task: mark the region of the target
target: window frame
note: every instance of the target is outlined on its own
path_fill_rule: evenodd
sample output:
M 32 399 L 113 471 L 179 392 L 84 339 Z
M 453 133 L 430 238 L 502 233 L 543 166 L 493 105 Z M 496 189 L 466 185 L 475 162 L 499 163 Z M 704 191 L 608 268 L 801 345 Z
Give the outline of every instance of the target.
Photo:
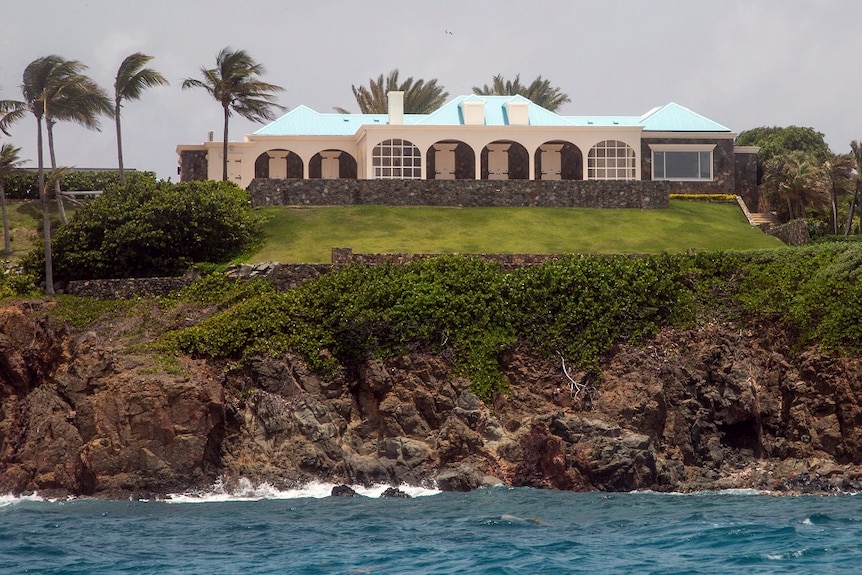
M 655 181 L 705 182 L 710 182 L 715 181 L 715 160 L 714 151 L 717 145 L 715 144 L 649 144 L 651 152 L 651 179 Z M 667 171 L 666 152 L 677 153 L 698 153 L 698 167 L 697 171 L 699 175 L 702 173 L 702 158 L 701 154 L 708 153 L 709 157 L 709 177 L 667 177 Z M 657 154 L 661 154 L 662 164 L 662 176 L 656 177 L 656 166 L 658 165 Z
M 421 153 L 418 147 L 408 140 L 401 138 L 388 138 L 377 143 L 372 149 L 372 173 L 373 179 L 422 179 L 422 160 Z
M 622 140 L 606 139 L 596 143 L 590 147 L 587 156 L 587 180 L 630 181 L 638 180 L 637 161 L 637 152 L 634 147 Z M 607 176 L 613 171 L 613 177 Z M 620 155 L 620 151 L 625 152 Z

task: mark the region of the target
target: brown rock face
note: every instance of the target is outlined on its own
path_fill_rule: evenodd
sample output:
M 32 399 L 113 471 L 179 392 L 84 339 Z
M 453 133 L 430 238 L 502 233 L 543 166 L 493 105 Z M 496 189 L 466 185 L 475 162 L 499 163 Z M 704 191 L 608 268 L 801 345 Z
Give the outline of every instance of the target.
M 339 483 L 435 484 L 445 490 L 467 490 L 493 483 L 570 490 L 683 490 L 746 487 L 821 492 L 862 488 L 862 359 L 834 358 L 809 350 L 794 355 L 782 346 L 781 338 L 714 325 L 683 332 L 665 331 L 642 347 L 620 346 L 605 362 L 602 382 L 594 386 L 523 349 L 514 349 L 502 358 L 513 392 L 486 405 L 469 391 L 469 382 L 454 374 L 445 358 L 418 353 L 359 364 L 332 381 L 321 379 L 295 357 L 259 358 L 241 368 L 183 359 L 167 373 L 154 356 L 123 353 L 108 334 L 53 326 L 34 304 L 0 307 L 0 491 L 119 496 L 159 494 L 209 486 L 219 477 L 229 485 L 242 478 L 286 486 L 317 479 Z

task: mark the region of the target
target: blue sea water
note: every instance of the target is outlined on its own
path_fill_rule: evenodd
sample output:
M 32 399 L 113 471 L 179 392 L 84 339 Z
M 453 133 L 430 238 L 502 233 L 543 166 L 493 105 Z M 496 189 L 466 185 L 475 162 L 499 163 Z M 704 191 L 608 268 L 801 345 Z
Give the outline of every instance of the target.
M 774 497 L 747 491 L 680 495 L 650 493 L 586 494 L 497 487 L 462 494 L 415 490 L 411 499 L 379 499 L 373 491 L 356 498 L 324 497 L 330 486 L 313 486 L 305 491 L 282 493 L 271 490 L 229 495 L 219 492 L 205 496 L 178 496 L 169 501 L 106 501 L 90 499 L 48 501 L 37 498 L 0 498 L 0 573 L 77 574 L 114 573 L 157 574 L 661 574 L 862 574 L 862 496 Z

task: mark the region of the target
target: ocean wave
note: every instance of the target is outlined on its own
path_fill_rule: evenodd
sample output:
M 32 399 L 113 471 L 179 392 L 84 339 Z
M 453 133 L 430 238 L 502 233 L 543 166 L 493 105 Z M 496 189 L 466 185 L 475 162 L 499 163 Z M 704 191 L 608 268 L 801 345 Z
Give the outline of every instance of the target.
M 26 502 L 55 502 L 55 499 L 47 499 L 42 497 L 37 494 L 25 495 L 20 495 L 6 494 L 4 495 L 0 495 L 0 508 L 6 507 Z
M 245 478 L 241 478 L 236 484 L 228 486 L 220 479 L 215 482 L 211 488 L 204 490 L 170 494 L 165 497 L 165 501 L 172 503 L 213 503 L 235 501 L 252 501 L 313 498 L 317 499 L 329 497 L 336 484 L 321 482 L 312 482 L 296 488 L 282 490 L 267 482 L 256 484 Z M 411 497 L 431 496 L 440 493 L 439 489 L 405 485 L 401 485 L 396 487 Z M 378 498 L 391 485 L 375 485 L 370 487 L 360 486 L 349 486 L 360 496 Z

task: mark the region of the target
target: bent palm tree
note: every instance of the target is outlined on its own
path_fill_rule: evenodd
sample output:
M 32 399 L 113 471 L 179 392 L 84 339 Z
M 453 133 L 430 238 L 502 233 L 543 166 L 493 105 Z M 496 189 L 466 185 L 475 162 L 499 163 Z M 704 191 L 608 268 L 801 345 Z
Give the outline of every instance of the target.
M 260 81 L 259 76 L 265 72 L 264 67 L 243 50 L 234 51 L 227 47 L 217 54 L 215 68 L 201 68 L 202 80 L 191 78 L 184 80 L 182 84 L 183 89 L 198 87 L 204 89 L 222 105 L 224 119 L 223 142 L 223 181 L 228 179 L 227 159 L 228 145 L 228 123 L 233 111 L 251 121 L 260 122 L 276 118 L 273 109 L 286 110 L 284 106 L 275 103 L 275 92 L 284 91 L 282 87 Z
M 854 194 L 850 205 L 847 223 L 844 234 L 846 237 L 850 234 L 856 209 L 859 204 L 860 188 L 862 188 L 862 174 L 859 173 L 862 168 L 862 146 L 859 141 L 854 140 L 850 142 L 851 148 L 851 152 L 856 164 L 855 185 Z
M 551 111 L 555 111 L 563 104 L 571 101 L 568 95 L 560 90 L 560 88 L 551 86 L 550 81 L 538 76 L 529 86 L 521 84 L 519 74 L 515 76 L 514 81 L 506 81 L 501 74 L 493 76 L 491 87 L 487 84 L 482 87 L 473 87 L 474 94 L 481 95 L 522 95 L 534 103 Z
M 118 161 L 120 185 L 125 186 L 126 182 L 124 170 L 121 128 L 121 109 L 123 100 L 138 100 L 145 89 L 161 85 L 167 85 L 168 81 L 159 73 L 153 69 L 144 67 L 153 57 L 140 52 L 136 52 L 126 57 L 121 64 L 117 72 L 114 87 L 114 115 L 116 127 Z
M 57 55 L 50 55 L 34 60 L 24 69 L 21 86 L 23 101 L 6 100 L 0 103 L 2 114 L 0 128 L 5 132 L 9 125 L 23 117 L 27 111 L 32 113 L 37 122 L 37 162 L 40 197 L 42 203 L 46 258 L 46 293 L 53 293 L 53 277 L 50 254 L 51 248 L 50 220 L 47 188 L 45 184 L 43 131 L 42 126 L 44 119 L 48 134 L 52 165 L 57 170 L 53 147 L 53 125 L 58 121 L 73 121 L 91 129 L 99 129 L 98 116 L 102 114 L 111 115 L 113 111 L 107 94 L 94 82 L 82 73 L 87 67 L 77 61 L 68 61 Z M 58 206 L 63 217 L 62 197 L 57 194 Z M 59 176 L 50 182 L 56 189 L 59 184 Z
M 12 254 L 10 229 L 7 208 L 5 189 L 5 179 L 11 172 L 21 166 L 24 162 L 19 156 L 20 148 L 14 147 L 12 144 L 6 143 L 0 146 L 0 211 L 2 214 L 4 241 L 4 255 L 8 255 Z
M 388 99 L 387 95 L 389 91 L 399 91 L 404 92 L 404 113 L 423 114 L 432 112 L 441 106 L 449 95 L 442 87 L 437 85 L 437 79 L 427 81 L 421 79 L 416 82 L 412 76 L 399 84 L 399 69 L 393 69 L 386 77 L 382 74 L 375 80 L 370 78 L 368 86 L 351 86 L 356 101 L 362 114 L 385 114 L 388 110 Z M 345 108 L 335 107 L 336 111 L 343 113 L 349 113 Z
M 856 161 L 852 154 L 836 154 L 824 162 L 824 170 L 829 179 L 829 186 L 831 210 L 830 216 L 832 231 L 834 235 L 838 235 L 838 204 L 840 197 L 846 194 L 853 179 L 853 173 L 856 168 Z

